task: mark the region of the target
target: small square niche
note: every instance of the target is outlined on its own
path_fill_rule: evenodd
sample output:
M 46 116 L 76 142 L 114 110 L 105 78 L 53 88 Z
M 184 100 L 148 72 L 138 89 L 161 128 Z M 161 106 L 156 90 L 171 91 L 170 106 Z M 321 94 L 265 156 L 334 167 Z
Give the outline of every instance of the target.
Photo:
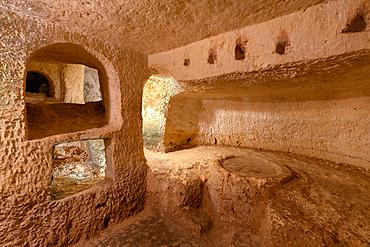
M 106 170 L 107 164 L 105 139 L 91 139 L 89 140 L 83 140 L 73 141 L 56 144 L 52 149 L 53 160 L 52 165 L 51 200 L 58 200 L 72 195 L 78 193 L 104 181 L 106 176 Z

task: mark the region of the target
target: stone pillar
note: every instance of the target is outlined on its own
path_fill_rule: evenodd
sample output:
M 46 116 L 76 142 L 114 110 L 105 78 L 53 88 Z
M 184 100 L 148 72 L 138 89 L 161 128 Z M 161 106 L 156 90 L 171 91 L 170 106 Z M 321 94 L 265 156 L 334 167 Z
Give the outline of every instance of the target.
M 84 104 L 85 103 L 84 98 L 84 71 L 85 67 L 84 65 L 76 64 L 64 64 L 62 67 L 61 81 L 64 86 L 64 98 L 63 102 L 66 103 Z

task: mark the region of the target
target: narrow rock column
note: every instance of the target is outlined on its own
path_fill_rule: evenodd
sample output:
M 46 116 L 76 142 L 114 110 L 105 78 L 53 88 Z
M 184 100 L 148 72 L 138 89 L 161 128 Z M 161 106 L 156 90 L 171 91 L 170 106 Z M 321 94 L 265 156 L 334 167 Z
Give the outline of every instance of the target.
M 84 65 L 72 64 L 65 64 L 63 66 L 61 80 L 64 86 L 65 91 L 64 92 L 64 103 L 68 103 L 83 104 L 85 103 L 84 98 L 84 71 L 85 67 Z

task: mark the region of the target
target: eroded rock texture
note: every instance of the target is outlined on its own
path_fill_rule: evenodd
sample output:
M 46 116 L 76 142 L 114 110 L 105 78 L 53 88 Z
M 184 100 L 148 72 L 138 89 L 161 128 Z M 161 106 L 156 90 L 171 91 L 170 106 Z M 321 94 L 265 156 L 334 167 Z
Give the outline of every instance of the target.
M 174 222 L 209 246 L 369 246 L 369 180 L 367 174 L 370 164 L 369 128 L 370 76 L 370 4 L 364 0 L 304 0 L 162 1 L 5 0 L 0 3 L 0 246 L 67 246 L 91 237 L 106 228 L 142 210 L 146 202 L 159 215 L 143 220 L 143 224 L 162 226 L 173 237 Z M 99 138 L 105 139 L 106 166 L 104 182 L 61 200 L 50 200 L 52 173 L 52 147 L 58 143 Z M 145 113 L 160 111 L 162 115 L 150 122 L 148 134 L 155 136 L 152 148 L 169 152 L 203 145 L 254 148 L 265 152 L 233 148 L 203 148 L 166 154 L 148 152 L 146 162 L 143 150 L 142 98 L 144 85 L 150 75 L 173 77 L 185 91 L 177 94 L 164 89 Z M 49 84 L 49 94 L 25 93 L 26 73 L 32 69 L 47 76 L 53 83 Z M 145 229 L 153 235 L 157 232 L 139 226 L 124 228 L 133 233 Z M 183 234 L 178 235 L 190 245 L 198 245 Z M 289 152 L 310 157 L 295 156 Z M 94 70 L 85 72 L 86 66 Z
M 165 148 L 164 143 L 164 135 L 166 127 L 167 116 L 168 114 L 169 102 L 172 97 L 182 91 L 183 91 L 173 79 L 169 77 L 151 76 L 145 84 L 143 91 L 142 116 L 143 116 L 143 131 L 144 147 L 148 149 L 159 151 L 164 151 Z
M 0 6 L 0 46 L 0 138 L 0 246 L 42 246 L 55 245 L 64 246 L 92 236 L 113 222 L 117 222 L 143 208 L 146 185 L 145 175 L 146 171 L 142 149 L 140 115 L 142 86 L 148 76 L 145 56 L 128 50 L 122 50 L 114 46 L 70 32 L 63 31 L 52 23 L 12 12 L 9 4 Z M 58 43 L 74 43 L 65 50 L 58 50 L 58 46 L 54 46 L 53 51 L 48 53 L 67 62 L 81 62 L 88 66 L 95 67 L 101 71 L 106 124 L 91 130 L 78 130 L 40 139 L 34 133 L 28 133 L 37 137 L 34 141 L 27 140 L 27 115 L 25 111 L 24 80 L 27 58 L 42 48 Z M 91 189 L 88 193 L 84 193 L 56 201 L 49 201 L 52 158 L 51 147 L 56 143 L 78 139 L 103 138 L 109 139 L 107 176 L 105 184 Z M 68 115 L 63 115 L 59 118 L 68 119 Z M 72 47 L 79 47 L 75 51 Z
M 204 39 L 170 51 L 149 55 L 149 63 L 151 67 L 165 71 L 181 83 L 182 82 L 186 85 L 188 81 L 197 80 L 219 76 L 231 73 L 259 71 L 269 69 L 273 66 L 322 58 L 354 52 L 363 49 L 370 49 L 369 39 L 370 35 L 368 31 L 370 27 L 368 23 L 362 31 L 342 33 L 343 28 L 355 18 L 359 12 L 367 24 L 370 19 L 370 6 L 367 1 L 349 0 L 338 0 L 316 6 L 268 21 L 227 32 Z M 211 50 L 217 53 L 217 62 L 212 64 L 207 61 Z M 242 51 L 245 58 L 236 58 L 236 51 Z M 185 59 L 189 61 L 188 66 L 184 66 Z
M 291 154 L 236 148 L 201 147 L 162 155 L 146 151 L 150 171 L 148 175 L 148 204 L 154 210 L 203 241 L 200 246 L 342 246 L 365 246 L 370 244 L 369 233 L 370 214 L 369 209 L 370 201 L 368 195 L 370 186 L 368 174 L 355 167 Z
M 369 122 L 369 50 L 361 51 L 318 60 L 314 60 L 277 66 L 270 69 L 248 73 L 241 72 L 195 81 L 189 81 L 183 84 L 186 91 L 177 95 L 171 99 L 166 129 L 165 142 L 169 150 L 177 150 L 197 145 L 222 145 L 268 149 L 278 151 L 292 152 L 313 157 L 322 158 L 369 168 L 369 138 L 367 132 Z
M 152 54 L 170 50 L 223 32 L 237 29 L 245 26 L 270 20 L 274 18 L 308 8 L 317 4 L 328 2 L 328 0 L 296 1 L 270 0 L 248 1 L 242 0 L 209 2 L 205 0 L 199 1 L 175 1 L 171 0 L 159 1 L 86 1 L 70 0 L 66 3 L 62 0 L 7 0 L 5 4 L 17 13 L 24 13 L 50 20 L 64 28 L 87 35 L 91 35 L 95 38 L 117 44 L 121 47 L 134 49 L 148 54 Z M 126 41 L 121 41 L 124 36 Z
M 104 181 L 105 177 L 106 164 L 106 160 L 104 139 L 95 139 L 93 140 L 88 140 L 76 141 L 65 143 L 61 143 L 54 146 L 52 151 L 53 153 L 52 172 L 51 185 L 51 194 L 50 196 L 51 200 L 58 200 L 70 196 L 93 186 Z
M 102 100 L 102 96 L 100 88 L 100 84 L 98 71 L 95 69 L 90 68 L 85 66 L 84 71 L 84 89 L 83 93 L 84 97 L 84 102 L 93 102 L 100 101 Z

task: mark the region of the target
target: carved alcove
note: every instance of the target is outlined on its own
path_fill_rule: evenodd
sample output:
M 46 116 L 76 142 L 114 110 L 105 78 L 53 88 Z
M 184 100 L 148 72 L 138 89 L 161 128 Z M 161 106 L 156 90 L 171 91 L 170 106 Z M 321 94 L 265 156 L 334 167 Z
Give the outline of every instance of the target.
M 108 80 L 104 67 L 96 58 L 79 45 L 63 43 L 48 46 L 34 52 L 27 61 L 25 78 L 26 98 L 27 139 L 31 140 L 40 139 L 50 136 L 76 132 L 105 127 L 120 124 L 109 116 L 119 116 L 118 112 L 111 111 L 111 105 L 115 104 L 120 105 L 120 99 L 118 91 L 115 96 L 109 89 Z M 48 90 L 33 93 L 28 91 L 27 78 L 29 79 L 31 73 L 36 73 L 44 75 L 48 80 L 50 86 Z M 95 82 L 89 84 L 87 90 L 85 81 L 95 77 Z M 85 95 L 88 90 L 90 95 Z M 118 110 L 116 106 L 112 108 Z
M 112 131 L 119 130 L 122 123 L 120 90 L 117 90 L 119 82 L 112 72 L 110 67 L 106 68 L 107 64 L 103 65 L 99 60 L 78 44 L 60 43 L 47 46 L 38 50 L 31 54 L 27 61 L 24 79 L 25 100 L 26 106 L 25 116 L 27 129 L 27 140 L 51 139 L 54 144 L 50 150 L 52 159 L 51 172 L 51 200 L 58 200 L 76 194 L 97 184 L 106 184 L 105 179 L 113 177 L 112 166 L 112 148 L 111 143 Z

